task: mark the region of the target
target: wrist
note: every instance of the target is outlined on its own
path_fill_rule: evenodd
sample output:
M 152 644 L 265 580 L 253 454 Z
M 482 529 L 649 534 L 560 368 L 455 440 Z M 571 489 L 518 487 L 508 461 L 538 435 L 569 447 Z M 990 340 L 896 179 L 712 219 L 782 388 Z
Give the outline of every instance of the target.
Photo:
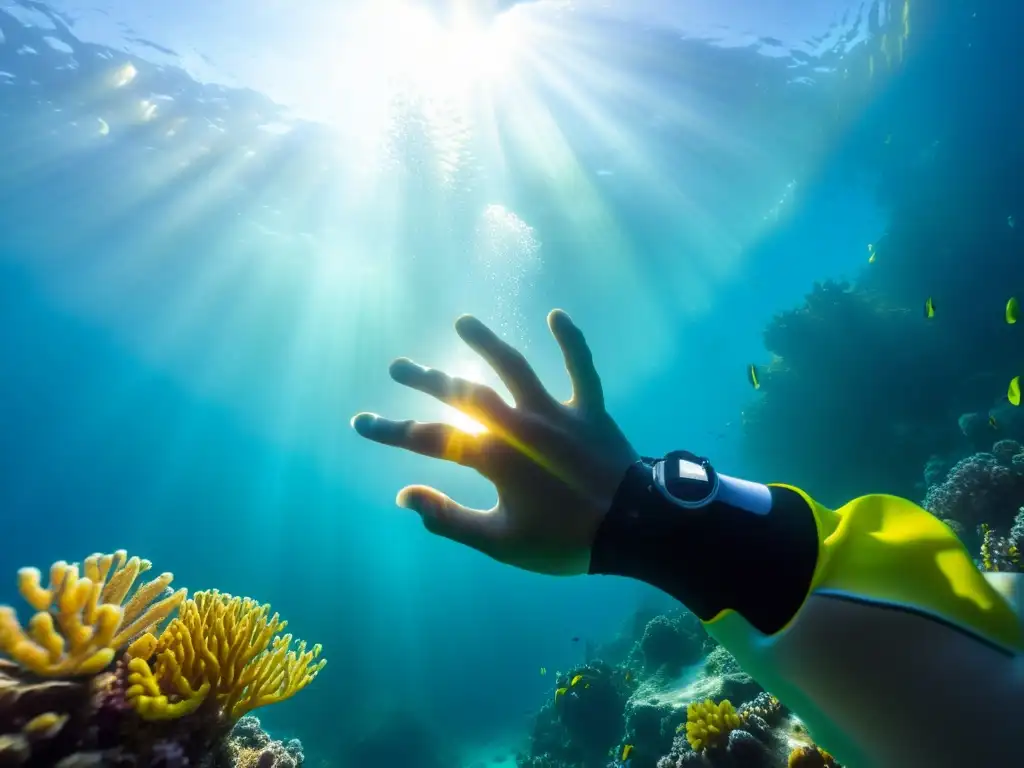
M 738 611 L 759 630 L 769 634 L 781 628 L 804 601 L 817 560 L 818 537 L 813 512 L 802 495 L 790 489 L 769 486 L 727 476 L 708 477 L 703 495 L 698 483 L 689 499 L 666 498 L 665 487 L 660 485 L 655 459 L 634 463 L 624 475 L 611 506 L 597 530 L 591 552 L 590 573 L 626 576 L 650 583 L 680 600 L 705 622 L 727 608 Z M 676 451 L 665 458 L 676 460 Z

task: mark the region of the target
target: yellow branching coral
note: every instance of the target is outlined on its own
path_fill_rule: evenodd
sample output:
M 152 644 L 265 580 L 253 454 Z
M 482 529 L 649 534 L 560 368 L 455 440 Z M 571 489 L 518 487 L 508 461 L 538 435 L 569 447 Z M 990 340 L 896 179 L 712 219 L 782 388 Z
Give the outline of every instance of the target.
M 81 574 L 78 565 L 59 561 L 51 566 L 48 586 L 43 589 L 40 570 L 25 567 L 17 573 L 20 594 L 38 612 L 30 619 L 27 630 L 20 627 L 14 608 L 0 605 L 0 653 L 39 676 L 96 675 L 112 662 L 117 652 L 140 634 L 152 630 L 173 612 L 185 598 L 185 589 L 167 595 L 173 574 L 165 573 L 133 590 L 140 574 L 152 568 L 150 561 L 128 556 L 123 549 L 111 555 L 93 554 L 84 561 Z
M 150 634 L 139 638 L 129 649 L 129 686 L 126 697 L 143 718 L 151 720 L 174 719 L 193 712 L 212 695 L 230 719 L 236 720 L 253 709 L 287 699 L 308 685 L 325 665 L 325 660 L 317 660 L 322 649 L 319 644 L 308 650 L 304 641 L 291 651 L 292 635 L 280 634 L 288 624 L 275 613 L 271 618 L 269 605 L 261 605 L 252 599 L 235 597 L 215 591 L 197 593 L 182 605 L 178 615 L 157 638 Z
M 742 719 L 728 699 L 716 705 L 710 698 L 702 702 L 695 702 L 688 706 L 685 728 L 687 740 L 695 752 L 701 752 L 705 749 L 722 745 L 728 737 L 729 733 L 741 726 Z
M 991 550 L 992 532 L 987 523 L 982 523 L 980 526 L 981 540 L 981 555 L 983 567 L 985 571 L 994 571 L 995 567 L 993 562 Z

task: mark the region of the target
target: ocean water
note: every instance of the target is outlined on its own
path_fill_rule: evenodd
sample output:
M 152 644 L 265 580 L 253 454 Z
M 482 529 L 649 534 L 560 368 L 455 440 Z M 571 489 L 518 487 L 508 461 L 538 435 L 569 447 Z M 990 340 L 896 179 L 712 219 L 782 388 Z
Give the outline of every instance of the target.
M 905 342 L 914 363 L 903 388 L 921 393 L 914 419 L 886 412 L 888 359 L 840 320 L 809 355 L 856 357 L 863 402 L 892 432 L 843 433 L 835 414 L 851 407 L 826 375 L 778 418 L 793 430 L 744 428 L 751 409 L 773 392 L 752 390 L 745 368 L 773 364 L 764 333 L 776 314 L 800 307 L 816 281 L 843 280 L 881 292 L 918 319 L 924 298 L 934 296 L 961 349 L 976 350 L 987 326 L 964 307 L 993 307 L 998 324 L 1007 283 L 1022 276 L 1013 239 L 1024 232 L 1016 33 L 1022 12 L 1009 2 L 798 0 L 537 0 L 505 3 L 377 0 L 240 3 L 0 0 L 0 601 L 18 605 L 15 570 L 126 547 L 192 590 L 214 588 L 271 603 L 298 636 L 322 644 L 329 664 L 313 685 L 292 700 L 259 713 L 275 735 L 300 737 L 311 765 L 352 765 L 353 748 L 383 723 L 410 717 L 440 743 L 448 766 L 514 759 L 553 685 L 538 669 L 565 670 L 583 661 L 586 645 L 613 639 L 641 605 L 670 610 L 670 599 L 628 580 L 544 577 L 513 570 L 429 534 L 393 498 L 406 483 L 425 482 L 472 506 L 491 506 L 495 491 L 472 472 L 368 443 L 349 429 L 351 415 L 365 409 L 396 418 L 456 420 L 458 415 L 389 381 L 386 366 L 398 355 L 498 386 L 496 379 L 451 330 L 457 315 L 475 313 L 526 353 L 554 394 L 568 397 L 568 382 L 544 321 L 548 309 L 565 308 L 588 336 L 616 419 L 642 453 L 694 449 L 733 475 L 802 483 L 829 503 L 880 489 L 923 499 L 924 423 L 935 424 L 937 454 L 966 453 L 956 417 L 995 406 L 1013 372 L 1012 340 L 988 349 L 984 387 L 969 383 L 978 366 L 936 368 L 926 348 Z M 915 224 L 896 258 L 869 263 L 869 247 L 910 216 Z M 886 473 L 891 452 L 910 457 L 908 471 Z M 851 373 L 831 359 L 820 364 L 849 383 Z M 917 434 L 916 453 L 899 441 Z

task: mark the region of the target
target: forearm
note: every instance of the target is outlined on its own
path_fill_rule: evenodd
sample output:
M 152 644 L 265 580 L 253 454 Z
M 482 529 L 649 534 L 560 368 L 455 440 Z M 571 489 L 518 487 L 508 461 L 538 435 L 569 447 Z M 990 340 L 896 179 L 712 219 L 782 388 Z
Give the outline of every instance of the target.
M 644 476 L 649 470 L 638 464 L 631 467 L 595 537 L 591 557 L 590 573 L 626 576 L 645 581 L 680 600 L 698 617 L 706 622 L 724 610 L 733 609 L 763 634 L 774 634 L 790 621 L 807 597 L 819 555 L 819 538 L 813 510 L 801 493 L 785 487 L 771 487 L 722 476 L 716 496 L 701 508 L 687 509 L 651 503 L 646 495 L 657 493 Z

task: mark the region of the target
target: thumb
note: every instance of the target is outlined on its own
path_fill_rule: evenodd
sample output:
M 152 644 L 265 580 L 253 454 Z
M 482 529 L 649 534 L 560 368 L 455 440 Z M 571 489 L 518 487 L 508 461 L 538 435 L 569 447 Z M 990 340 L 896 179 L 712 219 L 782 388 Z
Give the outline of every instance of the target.
M 411 510 L 419 514 L 428 531 L 489 554 L 497 540 L 497 530 L 498 514 L 496 510 L 478 510 L 461 505 L 435 489 L 424 486 L 408 486 L 400 491 L 396 499 L 398 506 Z

